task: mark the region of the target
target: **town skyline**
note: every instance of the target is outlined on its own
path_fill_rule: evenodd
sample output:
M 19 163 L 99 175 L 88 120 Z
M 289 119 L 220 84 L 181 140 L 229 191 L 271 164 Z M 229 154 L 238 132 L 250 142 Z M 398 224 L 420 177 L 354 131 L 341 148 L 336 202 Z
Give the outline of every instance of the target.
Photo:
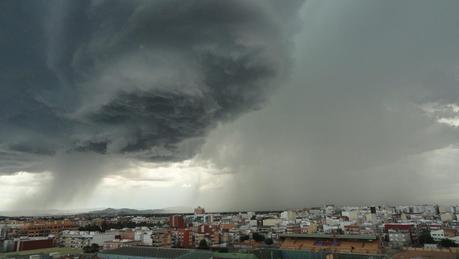
M 329 204 L 318 207 L 275 211 L 211 212 L 200 205 L 188 213 L 159 213 L 147 212 L 143 214 L 133 210 L 119 210 L 109 209 L 87 213 L 58 216 L 24 217 L 0 217 L 0 256 L 10 257 L 24 255 L 29 256 L 51 256 L 61 258 L 66 255 L 81 256 L 96 256 L 100 258 L 107 258 L 123 256 L 136 256 L 144 258 L 181 258 L 193 254 L 201 259 L 224 258 L 245 258 L 249 256 L 250 259 L 287 258 L 294 255 L 313 256 L 320 258 L 333 258 L 341 256 L 355 258 L 405 258 L 410 255 L 419 258 L 455 258 L 458 252 L 459 238 L 459 206 L 418 205 L 398 206 L 348 206 L 342 207 Z

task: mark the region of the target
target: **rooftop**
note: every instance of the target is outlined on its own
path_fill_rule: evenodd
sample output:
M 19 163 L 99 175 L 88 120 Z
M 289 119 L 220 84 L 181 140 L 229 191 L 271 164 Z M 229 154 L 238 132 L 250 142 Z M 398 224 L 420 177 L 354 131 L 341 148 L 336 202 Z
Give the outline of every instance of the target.
M 329 234 L 317 233 L 315 234 L 283 234 L 279 236 L 282 238 L 310 238 L 337 239 L 345 239 L 364 240 L 376 240 L 378 236 L 374 235 L 351 235 Z

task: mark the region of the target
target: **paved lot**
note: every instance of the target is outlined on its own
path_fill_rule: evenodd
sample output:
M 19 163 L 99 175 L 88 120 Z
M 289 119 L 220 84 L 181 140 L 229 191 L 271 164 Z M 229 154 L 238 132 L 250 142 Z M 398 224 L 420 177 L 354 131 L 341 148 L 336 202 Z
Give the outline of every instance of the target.
M 458 255 L 457 254 L 441 252 L 437 252 L 419 251 L 404 251 L 394 255 L 392 258 L 397 259 L 448 259 L 452 259 L 459 258 L 459 257 L 455 257 Z

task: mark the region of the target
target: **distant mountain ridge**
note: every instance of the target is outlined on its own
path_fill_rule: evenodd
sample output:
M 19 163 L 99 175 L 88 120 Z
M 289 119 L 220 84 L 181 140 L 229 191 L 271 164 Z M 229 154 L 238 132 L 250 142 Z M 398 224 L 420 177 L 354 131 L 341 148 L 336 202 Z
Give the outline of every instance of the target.
M 189 213 L 193 212 L 193 208 L 181 207 L 170 207 L 172 208 L 156 209 L 139 209 L 121 208 L 117 209 L 113 208 L 109 208 L 101 210 L 91 211 L 82 214 L 89 214 L 110 215 L 138 215 L 159 214 L 181 213 Z
M 123 208 L 115 209 L 117 208 L 95 209 L 62 210 L 53 209 L 45 210 L 26 210 L 4 211 L 0 211 L 0 217 L 18 217 L 45 216 L 43 217 L 52 216 L 57 216 L 76 215 L 80 214 L 103 215 L 111 216 L 122 215 L 137 215 L 160 214 L 183 213 L 192 213 L 194 209 L 186 207 L 169 207 L 171 208 L 157 209 L 137 209 Z
M 165 212 L 161 209 L 151 209 L 141 210 L 125 208 L 116 209 L 112 208 L 107 208 L 107 209 L 92 211 L 87 212 L 82 214 L 91 214 L 110 215 L 130 215 L 149 214 L 161 214 Z

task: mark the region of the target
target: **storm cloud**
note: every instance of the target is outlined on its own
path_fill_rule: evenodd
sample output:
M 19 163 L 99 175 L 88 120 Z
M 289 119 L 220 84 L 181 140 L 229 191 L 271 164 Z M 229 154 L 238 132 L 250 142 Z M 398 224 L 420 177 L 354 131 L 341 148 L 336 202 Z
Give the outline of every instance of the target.
M 101 154 L 120 154 L 144 160 L 159 161 L 183 160 L 194 155 L 207 132 L 219 122 L 231 120 L 248 111 L 260 108 L 265 98 L 288 68 L 288 50 L 293 23 L 285 23 L 282 19 L 294 14 L 301 1 L 293 1 L 286 6 L 272 1 L 40 1 L 32 3 L 17 1 L 2 1 L 2 19 L 5 24 L 0 32 L 1 38 L 2 66 L 0 108 L 0 131 L 2 151 L 1 171 L 17 171 L 29 167 L 27 162 L 38 156 L 46 157 L 68 152 L 93 152 Z
M 347 204 L 432 202 L 457 203 L 459 138 L 459 65 L 458 2 L 419 0 L 398 1 L 336 0 L 282 1 L 175 1 L 132 1 L 4 1 L 0 3 L 0 35 L 0 143 L 0 172 L 51 172 L 53 184 L 38 196 L 47 202 L 28 199 L 31 206 L 54 206 L 73 200 L 91 196 L 94 189 L 104 196 L 107 203 L 134 206 L 133 199 L 117 192 L 122 189 L 139 198 L 136 207 L 159 204 L 141 197 L 174 193 L 174 204 L 161 204 L 165 206 L 196 205 L 219 209 L 264 209 L 311 206 L 326 203 Z M 105 183 L 111 193 L 95 188 L 101 179 L 108 179 Z M 24 173 L 22 179 L 37 179 Z
M 111 165 L 131 161 L 153 161 L 157 162 L 180 161 L 194 157 L 199 150 L 208 132 L 220 123 L 233 120 L 244 113 L 261 108 L 265 100 L 285 76 L 289 67 L 291 39 L 297 22 L 296 13 L 303 1 L 290 1 L 287 5 L 274 1 L 180 1 L 174 0 L 138 1 L 59 1 L 1 1 L 0 59 L 0 173 L 14 173 L 19 171 L 38 172 L 51 171 L 54 179 L 48 199 L 66 200 L 80 188 L 90 191 L 107 170 L 101 164 Z M 70 182 L 76 187 L 65 190 L 58 186 Z M 63 192 L 71 193 L 62 198 L 52 198 Z M 91 156 L 102 159 L 100 163 L 93 163 Z

